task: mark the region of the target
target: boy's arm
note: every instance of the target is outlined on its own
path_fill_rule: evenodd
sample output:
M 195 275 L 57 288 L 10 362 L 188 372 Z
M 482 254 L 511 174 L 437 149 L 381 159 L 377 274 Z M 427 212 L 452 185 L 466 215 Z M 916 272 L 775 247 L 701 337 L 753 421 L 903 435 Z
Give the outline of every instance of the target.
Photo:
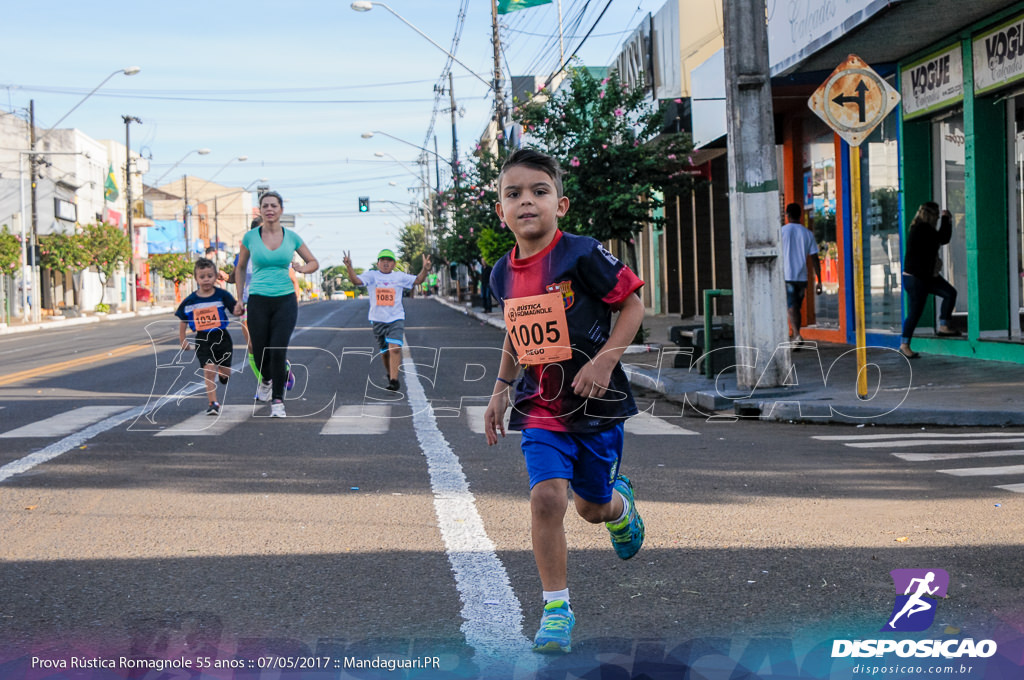
M 346 267 L 347 271 L 347 277 L 352 284 L 356 286 L 364 286 L 363 282 L 359 276 L 355 272 L 352 265 L 352 261 L 348 251 L 344 251 L 343 259 L 343 263 Z
M 238 260 L 235 269 L 235 276 L 237 300 L 239 302 L 244 299 L 244 293 L 247 276 L 247 269 L 250 253 L 246 246 L 242 245 L 240 248 Z
M 413 284 L 413 287 L 417 286 L 425 280 L 431 268 L 431 259 L 429 255 L 423 253 L 422 258 L 422 267 Z
M 516 364 L 514 351 L 510 339 L 506 333 L 503 347 L 503 351 L 493 391 L 484 415 L 484 425 L 486 438 L 489 445 L 497 444 L 498 438 L 498 433 L 505 437 L 504 416 L 509 404 L 509 396 L 510 384 L 517 377 L 518 371 Z
M 180 347 L 184 350 L 189 350 L 189 345 L 186 339 L 186 335 L 188 328 L 188 324 L 186 321 L 182 321 L 179 325 L 179 341 Z
M 602 397 L 608 389 L 612 372 L 626 348 L 635 336 L 642 323 L 644 316 L 644 306 L 638 295 L 631 293 L 624 299 L 617 319 L 605 344 L 591 361 L 584 365 L 577 374 L 572 384 L 574 393 L 585 398 Z

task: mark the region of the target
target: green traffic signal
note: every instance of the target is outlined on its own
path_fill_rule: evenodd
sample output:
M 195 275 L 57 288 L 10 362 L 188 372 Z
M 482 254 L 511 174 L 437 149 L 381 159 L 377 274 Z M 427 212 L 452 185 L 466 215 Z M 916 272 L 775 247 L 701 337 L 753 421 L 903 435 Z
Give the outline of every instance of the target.
M 369 197 L 359 197 L 359 212 L 369 212 Z

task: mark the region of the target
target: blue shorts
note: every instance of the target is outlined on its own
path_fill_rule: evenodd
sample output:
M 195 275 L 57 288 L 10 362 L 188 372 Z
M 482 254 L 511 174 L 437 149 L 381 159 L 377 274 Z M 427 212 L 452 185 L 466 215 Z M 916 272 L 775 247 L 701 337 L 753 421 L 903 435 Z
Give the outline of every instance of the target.
M 786 281 L 787 308 L 791 309 L 800 306 L 804 300 L 808 283 L 805 281 Z
M 522 431 L 522 448 L 530 481 L 531 489 L 540 482 L 552 479 L 567 479 L 576 495 L 591 503 L 602 504 L 609 502 L 613 496 L 613 485 L 619 471 L 624 435 L 624 422 L 595 433 L 572 433 L 556 432 L 535 428 L 527 428 Z

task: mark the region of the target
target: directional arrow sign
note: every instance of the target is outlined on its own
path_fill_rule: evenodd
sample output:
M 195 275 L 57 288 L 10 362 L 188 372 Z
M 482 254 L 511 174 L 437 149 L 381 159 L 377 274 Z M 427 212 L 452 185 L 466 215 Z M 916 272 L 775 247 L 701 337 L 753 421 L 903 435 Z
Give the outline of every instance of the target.
M 851 146 L 858 146 L 900 101 L 900 95 L 880 76 L 856 55 L 850 55 L 829 77 L 809 99 L 808 106 Z

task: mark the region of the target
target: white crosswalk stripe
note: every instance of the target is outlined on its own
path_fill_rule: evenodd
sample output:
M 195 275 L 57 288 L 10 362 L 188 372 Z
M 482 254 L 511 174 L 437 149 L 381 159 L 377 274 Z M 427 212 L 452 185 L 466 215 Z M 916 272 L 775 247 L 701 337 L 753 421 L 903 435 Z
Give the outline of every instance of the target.
M 225 405 L 218 416 L 209 416 L 202 412 L 192 416 L 180 423 L 155 433 L 157 437 L 178 436 L 212 436 L 224 434 L 237 425 L 251 418 L 253 413 L 253 405 Z
M 386 433 L 392 425 L 392 407 L 388 405 L 374 405 L 343 405 L 337 408 L 321 431 L 320 435 L 377 435 Z
M 103 405 L 101 406 L 87 406 L 73 409 L 1 434 L 0 438 L 36 438 L 40 437 L 59 438 L 105 419 L 117 413 L 126 411 L 130 408 L 123 405 Z
M 970 447 L 1012 444 L 1024 441 L 1019 432 L 950 433 L 930 432 L 895 434 L 831 435 L 812 436 L 815 440 L 841 442 L 843 446 L 854 448 L 887 448 L 891 449 L 924 446 L 960 449 L 953 451 L 906 452 L 892 451 L 889 455 L 911 463 L 925 463 L 951 461 L 963 461 L 1024 456 L 1024 449 L 1000 449 L 970 450 Z M 935 469 L 937 473 L 957 477 L 995 477 L 1024 475 L 1024 465 L 996 465 L 971 467 Z M 1024 483 L 1001 484 L 994 487 L 1015 493 L 1024 493 Z

